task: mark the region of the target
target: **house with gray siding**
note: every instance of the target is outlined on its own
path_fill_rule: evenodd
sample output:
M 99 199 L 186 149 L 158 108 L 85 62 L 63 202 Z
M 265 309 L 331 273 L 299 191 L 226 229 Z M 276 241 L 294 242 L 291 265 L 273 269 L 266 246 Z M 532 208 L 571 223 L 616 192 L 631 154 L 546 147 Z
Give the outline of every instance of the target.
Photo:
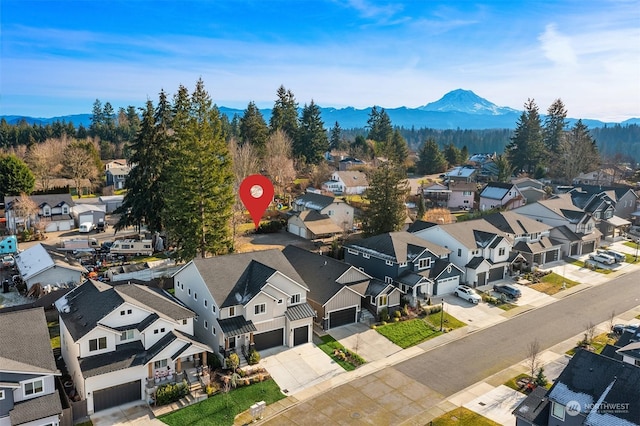
M 301 212 L 309 210 L 314 210 L 319 213 L 326 215 L 337 225 L 344 231 L 352 229 L 354 217 L 354 208 L 348 204 L 343 200 L 330 196 L 308 192 L 295 199 L 292 205 L 294 212 Z M 295 233 L 291 229 L 290 232 Z
M 464 271 L 449 261 L 450 250 L 441 246 L 417 237 L 409 232 L 400 231 L 383 234 L 355 241 L 345 245 L 345 262 L 360 268 L 368 274 L 381 280 L 386 283 L 394 283 L 406 296 L 413 306 L 418 300 L 424 300 L 432 296 L 452 293 L 460 282 Z
M 46 318 L 42 307 L 0 314 L 0 426 L 29 425 L 59 425 L 62 411 L 60 397 L 55 387 L 55 377 L 62 375 L 57 368 L 51 347 Z

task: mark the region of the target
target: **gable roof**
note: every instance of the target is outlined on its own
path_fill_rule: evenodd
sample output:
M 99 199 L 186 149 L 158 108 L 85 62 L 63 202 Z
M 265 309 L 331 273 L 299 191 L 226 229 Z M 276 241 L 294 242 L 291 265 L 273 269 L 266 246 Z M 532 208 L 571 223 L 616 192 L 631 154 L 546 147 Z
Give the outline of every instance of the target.
M 437 225 L 443 230 L 465 247 L 469 249 L 473 249 L 487 247 L 496 237 L 505 237 L 504 233 L 487 221 L 481 220 L 471 220 L 453 223 Z
M 564 405 L 572 401 L 576 401 L 580 404 L 581 412 L 587 415 L 585 424 L 615 424 L 622 419 L 637 425 L 640 418 L 640 404 L 629 403 L 629 395 L 640 395 L 640 367 L 584 350 L 579 350 L 570 360 L 547 394 L 549 399 Z M 595 409 L 588 410 L 588 408 L 605 401 L 611 406 L 618 404 L 624 404 L 625 410 L 610 410 L 600 413 Z
M 407 229 L 407 232 L 412 233 L 413 233 L 439 225 L 437 223 L 420 220 L 417 220 L 411 224 Z
M 333 258 L 310 252 L 301 248 L 289 244 L 282 252 L 292 265 L 299 273 L 303 278 L 309 289 L 307 298 L 323 305 L 346 286 L 363 282 L 368 282 L 371 278 L 363 274 L 359 274 L 359 277 L 365 276 L 369 278 L 363 279 L 357 279 L 356 281 L 340 283 L 338 279 L 344 275 L 352 266 Z M 365 295 L 359 291 L 354 289 L 358 293 Z
M 360 171 L 352 170 L 354 171 L 337 171 L 333 173 L 333 174 L 338 176 L 340 180 L 344 183 L 346 187 L 350 187 L 367 186 L 369 185 L 366 174 Z
M 560 194 L 548 199 L 536 201 L 539 204 L 557 215 L 565 218 L 572 223 L 576 223 L 585 216 L 584 212 L 574 205 L 571 198 L 571 194 L 565 193 L 567 194 Z
M 316 235 L 332 234 L 343 232 L 343 229 L 338 226 L 328 215 L 320 213 L 316 210 L 306 210 L 299 213 L 299 217 L 302 221 L 307 229 Z
M 50 342 L 46 319 L 43 308 L 34 308 L 0 314 L 0 371 L 31 373 L 54 374 L 58 373 Z
M 161 290 L 148 288 L 137 284 L 126 284 L 115 286 L 92 280 L 86 280 L 84 283 L 66 295 L 56 303 L 59 309 L 61 318 L 64 322 L 72 337 L 76 341 L 81 338 L 97 326 L 100 321 L 117 308 L 126 302 L 162 316 L 177 320 L 194 317 L 194 313 Z
M 59 267 L 81 272 L 87 272 L 86 268 L 80 264 L 77 260 L 70 258 L 66 252 L 61 251 L 54 247 L 40 243 L 38 243 L 15 256 L 16 265 L 23 278 L 27 280 L 53 267 Z
M 61 414 L 62 412 L 62 408 L 59 396 L 57 392 L 54 392 L 49 394 L 19 402 L 17 402 L 9 413 L 10 423 L 12 425 L 20 425 L 39 420 L 48 417 Z
M 335 201 L 335 197 L 312 193 L 308 192 L 296 198 L 294 202 L 296 205 L 304 207 L 306 209 L 321 210 L 330 205 Z
M 537 221 L 513 211 L 504 211 L 490 214 L 481 218 L 501 231 L 513 235 L 518 235 L 538 233 L 544 232 L 549 230 L 553 227 Z
M 514 189 L 518 190 L 513 184 L 509 183 L 493 182 L 489 182 L 485 187 L 480 194 L 480 197 L 492 199 L 501 200 L 506 196 L 508 192 Z
M 29 199 L 33 201 L 37 206 L 42 207 L 45 203 L 52 207 L 64 205 L 65 203 L 71 207 L 75 205 L 70 194 L 46 194 L 42 195 L 30 195 Z M 6 196 L 4 199 L 5 205 L 7 210 L 11 210 L 13 207 L 15 201 L 20 199 L 22 196 Z
M 364 252 L 368 254 L 398 263 L 402 263 L 412 261 L 418 256 L 426 250 L 439 257 L 448 255 L 452 251 L 450 250 L 420 238 L 411 233 L 402 231 L 381 234 L 367 238 L 345 245 L 347 247 Z
M 472 167 L 462 166 L 458 166 L 445 173 L 445 176 L 453 178 L 468 178 L 477 173 L 476 169 Z
M 307 285 L 278 248 L 254 252 L 233 254 L 208 258 L 197 258 L 188 263 L 193 264 L 197 269 L 214 299 L 222 307 L 241 304 L 252 299 L 266 283 L 267 279 L 277 272 L 281 273 L 306 289 Z
M 540 386 L 538 386 L 520 403 L 512 413 L 518 417 L 528 421 L 531 425 L 546 425 L 549 417 L 549 401 L 546 397 L 547 388 Z

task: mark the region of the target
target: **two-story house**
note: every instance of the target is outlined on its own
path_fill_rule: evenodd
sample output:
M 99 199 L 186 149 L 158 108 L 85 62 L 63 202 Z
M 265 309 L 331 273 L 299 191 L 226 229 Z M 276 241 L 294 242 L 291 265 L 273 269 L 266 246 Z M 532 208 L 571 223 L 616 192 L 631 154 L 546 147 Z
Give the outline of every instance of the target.
M 213 352 L 212 348 L 194 336 L 194 322 L 196 315 L 165 291 L 136 284 L 126 284 L 115 286 L 92 280 L 88 280 L 55 302 L 59 313 L 61 352 L 78 394 L 85 403 L 89 414 L 129 402 L 149 399 L 158 384 L 172 379 L 185 372 L 195 372 L 196 368 L 207 363 L 207 352 Z
M 539 266 L 561 259 L 561 245 L 550 238 L 551 226 L 534 220 L 519 214 L 515 210 L 495 213 L 485 216 L 481 219 L 489 223 L 504 233 L 511 241 L 513 245 L 513 252 L 517 252 L 523 256 L 527 264 Z
M 105 170 L 106 182 L 106 186 L 113 186 L 113 188 L 117 190 L 124 189 L 126 180 L 130 171 L 131 171 L 131 167 L 127 165 L 121 166 L 115 166 L 110 167 Z
M 409 299 L 412 305 L 431 296 L 442 295 L 453 292 L 461 280 L 464 271 L 449 261 L 451 250 L 417 237 L 409 232 L 391 232 L 355 241 L 345 245 L 345 262 L 360 268 L 370 275 L 386 282 L 395 284 Z
M 526 204 L 526 200 L 522 195 L 517 186 L 511 183 L 489 182 L 483 189 L 480 194 L 479 209 L 482 211 L 493 209 L 500 209 L 511 210 L 522 206 Z
M 465 210 L 474 209 L 475 201 L 475 196 L 477 192 L 477 184 L 474 182 L 469 182 L 449 181 L 448 188 L 450 192 L 450 196 L 447 205 L 448 208 L 453 209 L 463 209 Z
M 42 286 L 64 284 L 79 284 L 83 279 L 83 275 L 89 271 L 78 261 L 67 253 L 59 250 L 55 247 L 39 243 L 28 248 L 15 256 L 15 265 L 21 277 L 26 284 L 28 291 L 33 285 L 38 284 Z
M 336 195 L 359 195 L 364 193 L 368 189 L 369 185 L 366 174 L 360 171 L 353 170 L 351 171 L 336 171 L 331 174 L 330 180 L 322 184 L 322 189 L 333 193 Z
M 234 254 L 209 258 L 195 258 L 174 274 L 175 296 L 198 314 L 195 334 L 210 344 L 220 356 L 226 358 L 232 352 L 241 353 L 242 349 L 248 354 L 251 349 L 260 350 L 281 346 L 293 347 L 311 341 L 313 319 L 315 312 L 307 302 L 308 287 L 279 249 Z
M 636 211 L 638 200 L 638 195 L 631 187 L 608 187 L 584 185 L 570 190 L 574 205 L 592 214 L 596 220 L 599 229 L 605 238 L 615 239 L 622 236 L 626 228 L 631 224 L 632 214 Z
M 530 203 L 547 198 L 547 194 L 545 190 L 545 184 L 539 180 L 528 177 L 522 177 L 520 178 L 515 178 L 511 180 L 511 183 L 515 185 L 519 190 L 525 199 L 527 203 Z
M 578 256 L 594 252 L 599 245 L 602 235 L 597 228 L 595 220 L 591 214 L 580 209 L 573 204 L 570 194 L 566 193 L 557 195 L 551 198 L 526 205 L 517 209 L 517 213 L 553 227 L 550 232 L 550 238 L 561 243 L 563 256 Z
M 508 268 L 514 260 L 510 256 L 513 246 L 509 238 L 502 232 L 486 221 L 480 220 L 474 220 L 449 224 L 432 226 L 415 231 L 414 235 L 432 243 L 450 250 L 449 260 L 456 266 L 464 272 L 464 279 L 466 284 L 473 287 L 483 286 L 495 281 L 503 279 Z
M 538 387 L 513 410 L 517 426 L 543 426 L 614 425 L 635 426 L 640 425 L 640 406 L 637 402 L 640 391 L 640 367 L 621 360 L 585 350 L 579 350 L 570 360 L 560 375 L 548 391 L 543 387 Z
M 447 206 L 450 196 L 450 191 L 447 186 L 437 182 L 426 182 L 428 183 L 423 183 L 418 187 L 417 194 L 423 196 L 425 200 L 428 207 L 434 206 L 441 207 Z
M 445 174 L 445 180 L 452 182 L 452 181 L 459 182 L 477 182 L 477 177 L 478 171 L 474 166 L 468 165 L 464 165 L 462 166 L 457 166 L 452 169 Z
M 357 322 L 369 318 L 374 318 L 367 313 L 378 315 L 385 307 L 390 312 L 400 307 L 401 293 L 397 287 L 390 283 L 386 283 L 369 275 L 360 269 L 341 261 L 314 253 L 295 246 L 289 245 L 282 252 L 304 280 L 310 290 L 307 296 L 308 302 L 317 313 L 316 322 L 324 329 L 328 329 Z
M 72 215 L 72 209 L 75 204 L 69 194 L 47 194 L 45 195 L 32 195 L 28 197 L 29 204 L 34 204 L 37 211 L 32 211 L 31 206 L 23 206 L 23 200 L 22 196 L 8 196 L 4 198 L 5 206 L 5 216 L 7 229 L 12 233 L 17 233 L 23 230 L 37 227 L 41 229 L 45 232 L 68 231 L 74 228 L 74 219 Z
M 292 215 L 287 222 L 287 231 L 293 234 L 309 240 L 328 238 L 343 233 L 344 229 L 339 226 L 327 215 L 314 210 L 307 210 Z
M 319 213 L 327 215 L 334 223 L 344 230 L 349 230 L 353 228 L 354 212 L 354 208 L 342 200 L 331 196 L 308 192 L 295 199 L 292 206 L 294 212 L 300 212 L 308 210 L 314 210 Z
M 41 307 L 0 314 L 0 426 L 14 426 L 59 425 L 62 411 L 60 396 L 55 388 L 55 377 L 62 375 L 57 368 L 51 346 L 44 311 Z

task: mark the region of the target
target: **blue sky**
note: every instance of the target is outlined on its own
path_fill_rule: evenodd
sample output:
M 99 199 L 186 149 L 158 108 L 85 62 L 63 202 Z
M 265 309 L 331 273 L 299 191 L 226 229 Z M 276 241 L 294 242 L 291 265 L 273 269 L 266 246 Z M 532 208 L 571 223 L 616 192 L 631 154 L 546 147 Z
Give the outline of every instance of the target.
M 146 0 L 95 0 L 73 1 L 43 0 L 1 0 L 0 113 L 44 117 L 90 112 L 94 100 L 109 101 L 114 107 L 143 106 L 148 98 L 155 102 L 161 88 L 173 94 L 181 83 L 191 89 L 201 76 L 216 105 L 244 109 L 251 100 L 261 107 L 272 107 L 280 84 L 293 92 L 300 106 L 311 101 L 324 107 L 417 107 L 435 101 L 450 90 L 466 88 L 498 105 L 521 109 L 527 98 L 534 98 L 543 113 L 558 96 L 564 101 L 571 117 L 617 121 L 640 116 L 640 0 L 466 1 L 413 0 L 409 1 L 230 0 L 192 1 Z

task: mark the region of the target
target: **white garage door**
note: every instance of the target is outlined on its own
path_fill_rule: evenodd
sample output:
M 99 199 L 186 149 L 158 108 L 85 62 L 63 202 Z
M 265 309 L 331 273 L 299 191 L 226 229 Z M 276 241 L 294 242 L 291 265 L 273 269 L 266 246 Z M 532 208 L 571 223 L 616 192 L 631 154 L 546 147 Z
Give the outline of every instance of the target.
M 47 224 L 45 228 L 45 232 L 57 232 L 58 230 L 58 224 L 55 222 L 51 222 Z
M 62 222 L 58 222 L 58 231 L 67 231 L 72 229 L 72 223 L 69 221 L 60 221 Z
M 288 231 L 293 234 L 295 235 L 299 235 L 299 228 L 297 225 L 293 224 L 289 224 L 288 227 Z
M 453 293 L 455 289 L 459 284 L 459 276 L 448 278 L 438 280 L 437 285 L 437 291 L 434 295 L 442 295 L 446 294 Z
M 78 222 L 78 224 L 80 224 L 88 222 L 93 222 L 93 214 L 89 213 L 90 214 L 83 214 L 79 215 Z

